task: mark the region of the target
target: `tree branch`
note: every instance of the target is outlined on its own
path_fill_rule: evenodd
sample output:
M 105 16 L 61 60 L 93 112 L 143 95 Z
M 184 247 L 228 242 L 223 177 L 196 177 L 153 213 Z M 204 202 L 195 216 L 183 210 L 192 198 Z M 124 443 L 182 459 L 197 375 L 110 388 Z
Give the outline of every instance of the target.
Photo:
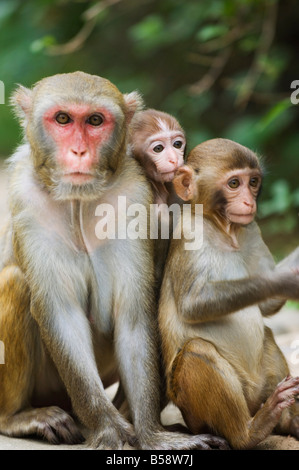
M 71 40 L 64 44 L 58 45 L 52 45 L 47 48 L 47 55 L 62 55 L 69 54 L 78 50 L 83 47 L 85 42 L 92 32 L 97 23 L 97 16 L 103 11 L 112 5 L 119 3 L 124 0 L 104 0 L 97 3 L 90 8 L 84 12 L 83 17 L 85 23 L 81 29 Z
M 194 95 L 198 95 L 206 91 L 212 87 L 215 82 L 222 72 L 231 54 L 232 48 L 228 47 L 222 51 L 222 53 L 215 57 L 209 70 L 199 81 L 189 86 L 189 90 L 190 94 Z
M 264 65 L 261 60 L 267 55 L 272 44 L 275 35 L 275 31 L 277 14 L 277 2 L 269 0 L 266 9 L 259 45 L 255 53 L 255 57 L 239 93 L 237 97 L 236 104 L 238 107 L 245 108 L 247 105 L 254 90 L 254 88 L 260 76 L 264 70 Z

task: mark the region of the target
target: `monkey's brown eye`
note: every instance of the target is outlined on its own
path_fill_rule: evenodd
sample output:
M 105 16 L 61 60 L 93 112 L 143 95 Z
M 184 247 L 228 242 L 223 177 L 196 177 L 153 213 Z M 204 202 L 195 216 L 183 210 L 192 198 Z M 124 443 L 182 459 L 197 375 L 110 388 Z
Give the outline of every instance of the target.
M 254 177 L 250 179 L 250 186 L 255 187 L 257 187 L 259 182 L 259 179 L 256 177 Z
M 159 153 L 163 151 L 164 149 L 163 145 L 160 144 L 156 145 L 153 149 L 153 150 L 155 153 Z
M 240 185 L 240 183 L 238 179 L 235 178 L 233 179 L 228 182 L 228 186 L 233 189 L 235 189 L 239 187 Z
M 98 126 L 102 124 L 103 122 L 103 118 L 102 116 L 98 114 L 94 114 L 88 118 L 87 122 L 93 126 Z
M 56 116 L 56 121 L 60 124 L 64 124 L 62 125 L 69 123 L 71 120 L 68 114 L 62 112 L 60 113 Z
M 173 145 L 174 147 L 179 149 L 180 148 L 181 148 L 183 144 L 182 141 L 175 141 Z

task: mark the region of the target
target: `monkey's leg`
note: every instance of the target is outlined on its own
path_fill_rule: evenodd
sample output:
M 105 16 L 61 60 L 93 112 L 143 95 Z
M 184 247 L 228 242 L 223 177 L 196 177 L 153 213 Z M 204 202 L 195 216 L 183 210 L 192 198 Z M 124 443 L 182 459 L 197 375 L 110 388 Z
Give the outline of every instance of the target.
M 113 404 L 126 419 L 130 422 L 132 422 L 132 420 L 128 402 L 122 385 L 121 381 L 120 381 L 115 395 L 112 402 Z
M 82 442 L 82 437 L 71 417 L 61 409 L 55 406 L 31 409 L 31 400 L 34 388 L 34 378 L 37 367 L 38 345 L 40 341 L 38 329 L 30 314 L 30 294 L 23 275 L 18 266 L 9 266 L 0 273 L 0 340 L 4 342 L 5 356 L 5 363 L 0 365 L 0 432 L 5 435 L 18 437 L 33 434 L 37 434 L 53 443 L 65 442 L 70 443 Z
M 293 384 L 282 385 L 282 389 L 277 389 L 259 412 L 252 419 L 242 389 L 242 384 L 233 367 L 220 355 L 212 344 L 198 338 L 188 341 L 175 359 L 172 378 L 170 382 L 170 397 L 180 409 L 187 425 L 193 433 L 200 433 L 207 427 L 226 438 L 232 447 L 238 449 L 252 448 L 269 434 L 277 423 L 281 414 L 283 406 L 289 406 L 286 402 L 288 394 Z

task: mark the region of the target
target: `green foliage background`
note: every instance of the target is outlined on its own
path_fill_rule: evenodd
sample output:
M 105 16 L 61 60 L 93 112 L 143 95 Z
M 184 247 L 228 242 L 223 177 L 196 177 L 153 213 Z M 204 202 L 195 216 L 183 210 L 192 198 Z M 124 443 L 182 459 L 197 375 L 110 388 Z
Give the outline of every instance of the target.
M 265 239 L 279 257 L 298 245 L 299 177 L 299 158 L 298 107 L 290 102 L 291 83 L 299 77 L 299 10 L 297 0 L 96 0 L 0 0 L 0 78 L 5 84 L 6 101 L 17 83 L 29 86 L 44 76 L 81 69 L 87 72 L 107 77 L 125 93 L 138 88 L 144 97 L 147 106 L 155 107 L 174 114 L 186 130 L 189 149 L 206 139 L 216 137 L 227 137 L 246 145 L 265 157 L 267 172 L 259 212 L 260 221 Z M 0 155 L 6 157 L 20 140 L 20 131 L 8 105 L 0 105 Z

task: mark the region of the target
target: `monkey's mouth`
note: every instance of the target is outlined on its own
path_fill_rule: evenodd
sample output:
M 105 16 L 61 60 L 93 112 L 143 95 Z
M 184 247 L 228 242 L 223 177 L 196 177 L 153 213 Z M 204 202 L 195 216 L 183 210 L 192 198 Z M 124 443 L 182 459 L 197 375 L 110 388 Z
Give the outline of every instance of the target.
M 75 171 L 73 172 L 69 172 L 64 174 L 63 177 L 67 182 L 70 182 L 74 184 L 83 184 L 92 180 L 93 178 L 94 180 L 94 175 L 91 173 L 89 172 L 85 172 Z
M 246 225 L 250 223 L 254 218 L 255 214 L 255 212 L 251 213 L 244 214 L 230 214 L 230 219 L 232 223 L 234 223 L 242 225 Z
M 231 214 L 231 216 L 236 217 L 254 217 L 255 213 L 256 212 L 252 212 L 248 213 L 236 214 Z
M 161 173 L 161 176 L 163 180 L 167 180 L 168 181 L 173 179 L 175 174 L 175 171 L 177 170 L 172 170 L 172 171 Z

